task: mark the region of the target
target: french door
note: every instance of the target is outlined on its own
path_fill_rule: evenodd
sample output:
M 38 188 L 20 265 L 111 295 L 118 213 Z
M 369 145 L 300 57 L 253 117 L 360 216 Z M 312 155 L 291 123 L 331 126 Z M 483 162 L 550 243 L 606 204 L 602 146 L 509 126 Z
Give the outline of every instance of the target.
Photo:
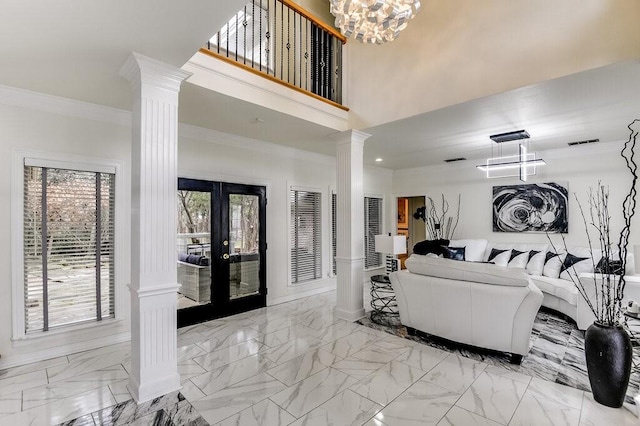
M 178 265 L 178 281 L 181 286 L 178 297 L 178 327 L 184 326 L 266 306 L 266 187 L 180 178 L 178 182 L 178 239 L 177 243 Z

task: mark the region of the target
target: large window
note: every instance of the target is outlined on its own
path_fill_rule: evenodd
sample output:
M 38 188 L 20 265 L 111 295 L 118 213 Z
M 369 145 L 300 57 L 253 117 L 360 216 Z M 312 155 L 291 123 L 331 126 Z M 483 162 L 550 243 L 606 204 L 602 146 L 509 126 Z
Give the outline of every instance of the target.
M 375 251 L 375 235 L 382 235 L 382 205 L 383 199 L 376 197 L 364 197 L 364 240 L 365 262 L 365 269 L 378 267 L 382 266 L 382 258 L 381 254 Z M 332 193 L 331 209 L 332 241 L 332 269 L 334 276 L 337 272 L 336 264 L 337 244 L 337 197 L 335 193 Z
M 332 232 L 331 236 L 332 246 L 332 272 L 334 276 L 337 274 L 336 258 L 337 254 L 337 194 L 332 192 L 331 197 L 331 222 Z
M 115 200 L 115 170 L 83 171 L 32 165 L 25 159 L 24 174 L 23 236 L 24 264 L 24 334 L 44 331 L 68 325 L 101 320 L 114 317 L 115 308 L 114 291 L 114 234 Z
M 316 192 L 291 189 L 290 193 L 291 235 L 291 283 L 294 284 L 321 278 L 322 274 L 321 261 L 322 257 L 321 242 L 321 193 Z
M 365 269 L 378 267 L 382 266 L 382 258 L 381 254 L 375 251 L 375 235 L 379 235 L 382 234 L 382 198 L 365 197 L 364 202 L 364 233 Z

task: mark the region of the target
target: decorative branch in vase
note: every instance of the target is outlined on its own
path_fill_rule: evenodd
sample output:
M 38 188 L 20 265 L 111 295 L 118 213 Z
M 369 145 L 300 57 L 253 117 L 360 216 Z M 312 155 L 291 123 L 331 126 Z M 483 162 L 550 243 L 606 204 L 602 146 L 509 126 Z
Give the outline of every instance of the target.
M 427 197 L 427 205 L 418 209 L 413 215 L 415 219 L 421 219 L 425 222 L 429 241 L 430 240 L 452 239 L 459 221 L 461 196 L 458 193 L 458 202 L 455 216 L 449 216 L 450 205 L 446 200 L 444 194 L 441 194 L 442 202 L 439 210 L 434 201 L 431 197 Z
M 638 178 L 635 154 L 638 132 L 633 126 L 639 124 L 640 120 L 636 119 L 627 126 L 630 131 L 629 139 L 625 142 L 621 155 L 631 175 L 631 185 L 622 204 L 623 224 L 615 244 L 612 239 L 613 232 L 610 225 L 609 200 L 609 188 L 598 182 L 597 190 L 590 189 L 588 196 L 589 214 L 586 214 L 576 194 L 574 194 L 584 222 L 594 273 L 577 275 L 574 270 L 569 276 L 595 317 L 595 322 L 585 331 L 585 353 L 589 378 L 594 398 L 599 403 L 612 407 L 619 407 L 623 404 L 631 372 L 632 350 L 630 337 L 622 325 L 624 310 L 625 274 L 632 218 L 635 214 L 637 193 L 636 186 Z M 597 237 L 597 244 L 595 248 L 589 232 L 595 230 Z M 562 235 L 563 247 L 568 254 L 566 242 Z M 558 252 L 548 234 L 547 236 L 556 253 Z

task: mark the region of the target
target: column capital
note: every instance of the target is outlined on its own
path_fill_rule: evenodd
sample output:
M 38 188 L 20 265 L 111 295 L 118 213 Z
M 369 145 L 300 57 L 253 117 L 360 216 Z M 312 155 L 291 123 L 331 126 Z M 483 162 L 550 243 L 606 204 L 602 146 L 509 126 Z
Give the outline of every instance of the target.
M 127 79 L 134 89 L 143 84 L 167 90 L 175 93 L 179 92 L 180 87 L 183 81 L 192 75 L 192 73 L 135 52 L 131 52 L 129 56 L 119 71 L 119 75 Z
M 337 145 L 346 144 L 354 142 L 358 142 L 363 144 L 365 140 L 372 136 L 371 135 L 361 131 L 353 129 L 341 132 L 330 135 L 331 139 L 335 140 Z

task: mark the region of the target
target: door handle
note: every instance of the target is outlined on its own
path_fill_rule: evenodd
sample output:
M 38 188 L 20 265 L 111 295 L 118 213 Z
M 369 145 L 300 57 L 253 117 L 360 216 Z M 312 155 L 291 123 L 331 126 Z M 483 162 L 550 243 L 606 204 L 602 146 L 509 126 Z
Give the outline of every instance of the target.
M 230 257 L 228 253 L 224 253 L 226 254 L 222 254 L 224 255 L 222 256 L 224 260 L 228 260 L 229 258 Z

